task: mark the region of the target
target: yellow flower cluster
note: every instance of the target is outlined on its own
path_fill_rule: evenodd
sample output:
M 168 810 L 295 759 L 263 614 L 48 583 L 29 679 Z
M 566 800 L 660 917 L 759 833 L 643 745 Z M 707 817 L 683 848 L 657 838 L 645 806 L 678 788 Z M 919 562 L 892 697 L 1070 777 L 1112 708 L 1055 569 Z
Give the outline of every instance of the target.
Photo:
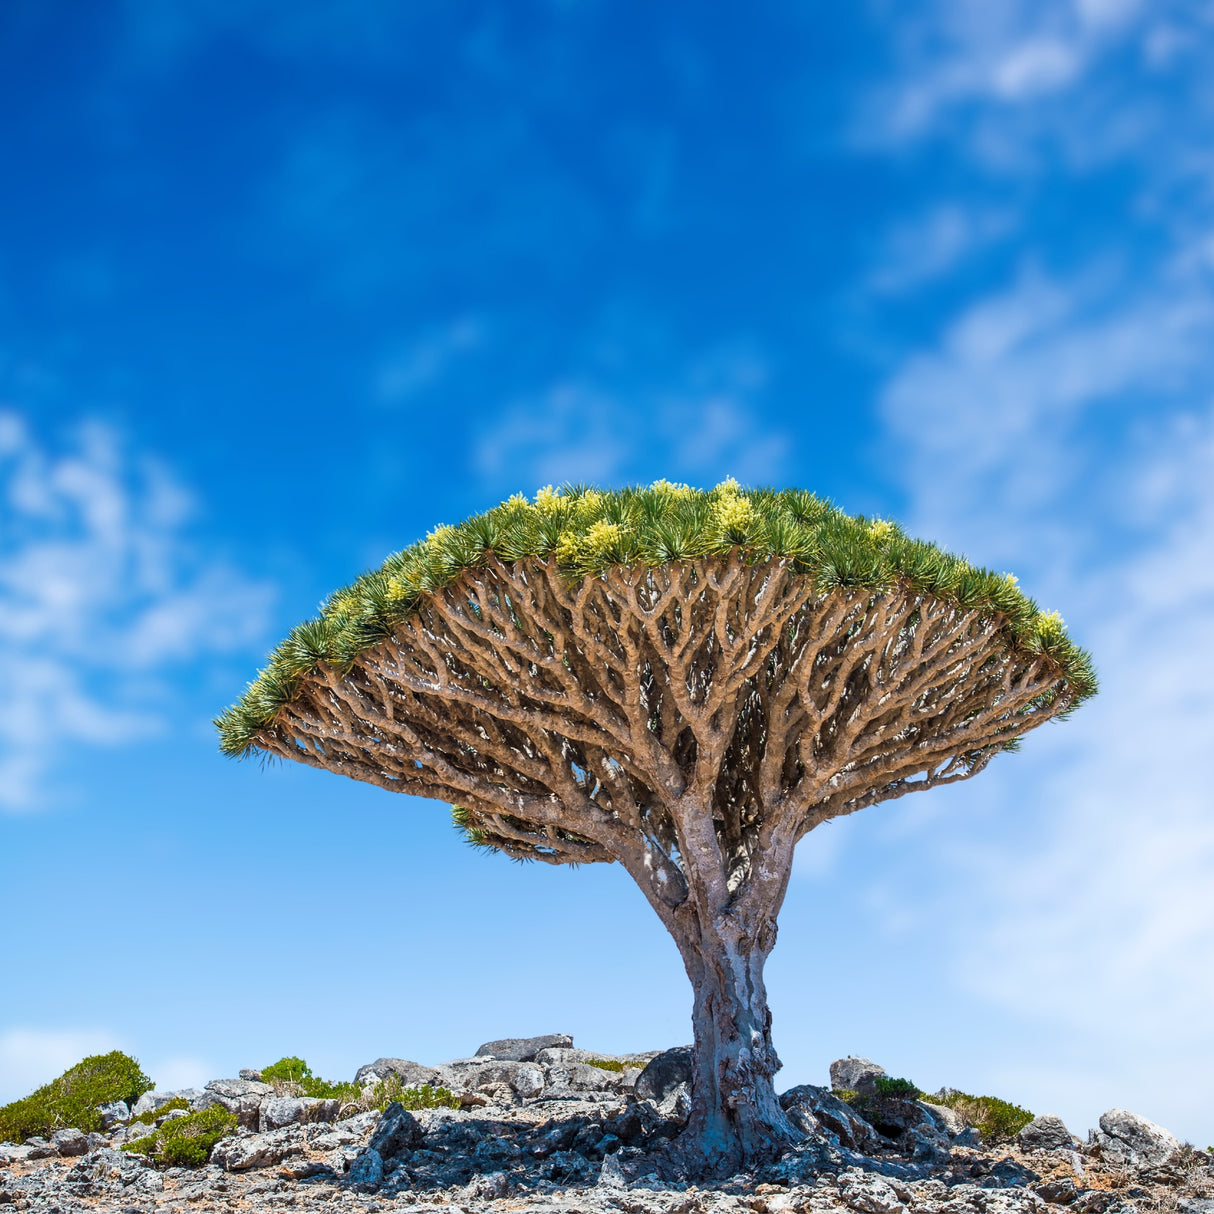
M 867 528 L 870 537 L 877 543 L 882 543 L 892 538 L 896 533 L 896 527 L 887 520 L 877 518 Z
M 735 534 L 745 532 L 755 521 L 757 513 L 749 499 L 728 492 L 717 503 L 714 510 L 715 519 L 721 531 L 727 534 Z
M 598 520 L 583 534 L 570 533 L 562 536 L 557 546 L 557 560 L 564 564 L 573 564 L 586 557 L 602 558 L 613 552 L 617 547 L 622 537 L 623 531 L 619 524 Z

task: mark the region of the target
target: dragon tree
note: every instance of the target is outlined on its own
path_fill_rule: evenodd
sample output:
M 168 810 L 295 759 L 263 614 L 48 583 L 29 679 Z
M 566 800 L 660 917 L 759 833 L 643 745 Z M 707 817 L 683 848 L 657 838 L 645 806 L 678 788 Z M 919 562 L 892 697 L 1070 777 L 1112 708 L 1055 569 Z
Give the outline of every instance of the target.
M 778 1068 L 763 977 L 798 841 L 820 824 L 880 802 L 971 778 L 1033 728 L 1068 713 L 1097 690 L 1089 656 L 1069 639 L 1058 614 L 1041 612 L 1009 575 L 983 571 L 886 521 L 852 517 L 804 490 L 745 490 L 729 480 L 707 492 L 665 482 L 610 492 L 573 486 L 509 500 L 457 526 L 443 526 L 329 598 L 319 617 L 295 627 L 242 698 L 217 721 L 225 753 L 277 755 L 403 793 L 446 801 L 471 843 L 514 857 L 556 864 L 615 862 L 625 867 L 676 942 L 693 989 L 694 1054 L 691 1115 L 679 1145 L 683 1158 L 712 1171 L 766 1159 L 800 1137 L 778 1104 L 772 1078 Z

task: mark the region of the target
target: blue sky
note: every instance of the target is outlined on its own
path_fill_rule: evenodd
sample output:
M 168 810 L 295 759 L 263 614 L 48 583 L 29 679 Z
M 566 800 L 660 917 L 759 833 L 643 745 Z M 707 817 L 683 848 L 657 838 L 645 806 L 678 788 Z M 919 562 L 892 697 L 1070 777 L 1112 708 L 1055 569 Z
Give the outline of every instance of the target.
M 1202 1145 L 1214 1140 L 1209 1010 L 1214 993 L 1212 755 L 1214 571 L 1214 15 L 1199 5 L 1102 0 L 770 5 L 748 12 L 570 0 L 513 5 L 9 0 L 0 19 L 0 669 L 8 692 L 0 703 L 0 1099 L 16 1097 L 92 1049 L 124 1047 L 166 1088 L 297 1053 L 334 1078 L 383 1053 L 439 1062 L 503 1034 L 568 1031 L 590 1048 L 637 1051 L 685 1041 L 691 999 L 672 943 L 618 870 L 537 870 L 474 854 L 456 839 L 445 809 L 308 771 L 229 762 L 218 756 L 209 719 L 238 695 L 276 639 L 332 589 L 433 527 L 554 481 L 722 480 L 809 486 L 850 510 L 888 515 L 992 568 L 1011 570 L 1095 652 L 1105 692 L 1070 723 L 1045 729 L 978 779 L 827 825 L 803 842 L 768 976 L 784 1084 L 824 1081 L 832 1057 L 864 1053 L 918 1082 L 1000 1095 L 1085 1130 L 1106 1107 L 1126 1105 Z

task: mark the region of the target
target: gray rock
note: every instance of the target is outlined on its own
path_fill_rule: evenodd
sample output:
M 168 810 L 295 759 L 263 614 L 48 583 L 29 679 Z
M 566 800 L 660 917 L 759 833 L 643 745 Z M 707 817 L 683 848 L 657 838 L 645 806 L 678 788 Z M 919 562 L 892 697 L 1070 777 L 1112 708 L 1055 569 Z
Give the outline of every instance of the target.
M 475 1052 L 477 1057 L 492 1055 L 495 1059 L 522 1062 L 534 1061 L 540 1050 L 552 1048 L 571 1048 L 573 1044 L 573 1037 L 567 1034 L 549 1034 L 530 1038 L 512 1038 L 495 1040 L 482 1044 Z
M 213 1080 L 205 1085 L 205 1090 L 228 1099 L 237 1099 L 244 1096 L 253 1095 L 261 1097 L 272 1096 L 275 1092 L 271 1085 L 262 1082 L 239 1078 Z
M 1182 1198 L 1177 1201 L 1177 1209 L 1180 1214 L 1214 1214 L 1214 1198 Z
M 200 1109 L 218 1103 L 237 1116 L 239 1124 L 246 1129 L 257 1130 L 259 1126 L 259 1110 L 263 1100 L 274 1095 L 273 1087 L 265 1083 L 240 1079 L 223 1079 L 211 1081 L 206 1088 L 191 1104 L 192 1109 Z
M 130 1117 L 138 1117 L 146 1113 L 155 1111 L 176 1098 L 184 1100 L 192 1105 L 203 1093 L 196 1089 L 188 1088 L 163 1092 L 151 1091 L 144 1093 L 130 1111 Z
M 570 1061 L 547 1067 L 548 1090 L 553 1095 L 582 1092 L 614 1091 L 624 1087 L 623 1072 L 613 1072 L 578 1061 Z
M 1062 1119 L 1053 1114 L 1044 1114 L 1036 1117 L 1018 1132 L 1017 1141 L 1022 1150 L 1038 1150 L 1071 1149 L 1073 1145 L 1073 1138 Z
M 259 1070 L 244 1068 L 239 1071 L 239 1078 L 246 1081 L 251 1081 L 258 1082 L 262 1081 L 262 1074 Z
M 110 1145 L 107 1136 L 96 1132 L 90 1132 L 87 1136 L 87 1146 L 89 1152 L 104 1148 Z
M 59 1155 L 68 1157 L 85 1155 L 89 1151 L 88 1138 L 79 1128 L 65 1128 L 54 1133 L 51 1138 L 51 1142 L 57 1149 Z
M 130 1108 L 125 1101 L 117 1101 L 97 1106 L 97 1111 L 100 1116 L 102 1130 L 112 1129 L 115 1125 L 127 1122 L 131 1116 Z
M 405 1087 L 433 1086 L 437 1081 L 437 1070 L 415 1062 L 398 1058 L 382 1057 L 359 1068 L 355 1075 L 355 1082 L 361 1087 L 386 1079 L 391 1075 L 396 1075 Z
M 850 1149 L 861 1150 L 871 1149 L 878 1144 L 878 1136 L 871 1126 L 846 1103 L 824 1088 L 811 1085 L 800 1085 L 780 1095 L 780 1103 L 795 1125 L 807 1135 L 812 1137 L 824 1130 L 835 1137 L 839 1144 Z
M 659 1116 L 665 1120 L 673 1120 L 681 1125 L 686 1123 L 691 1113 L 691 1085 L 683 1082 L 672 1089 L 658 1105 L 657 1109 Z
M 1103 1113 L 1099 1120 L 1100 1130 L 1093 1136 L 1105 1161 L 1131 1166 L 1154 1166 L 1162 1163 L 1181 1145 L 1178 1139 L 1167 1130 L 1144 1118 L 1123 1109 L 1114 1108 Z
M 387 1107 L 372 1132 L 368 1145 L 377 1152 L 382 1159 L 389 1159 L 422 1146 L 423 1130 L 417 1119 L 398 1102 L 392 1102 Z
M 847 1206 L 864 1214 L 903 1214 L 905 1205 L 888 1181 L 881 1176 L 869 1173 L 847 1172 L 838 1177 L 838 1192 Z
M 264 1134 L 250 1134 L 231 1137 L 220 1141 L 212 1150 L 211 1162 L 229 1172 L 237 1172 L 279 1164 L 289 1156 L 301 1154 L 305 1149 L 305 1141 L 302 1126 L 289 1126 Z
M 829 1070 L 832 1089 L 854 1090 L 866 1095 L 876 1095 L 876 1078 L 886 1076 L 885 1070 L 867 1058 L 849 1057 L 832 1062 Z
M 356 1185 L 377 1185 L 382 1181 L 384 1173 L 383 1160 L 378 1151 L 372 1148 L 366 1148 L 358 1154 L 350 1164 L 347 1176 L 350 1183 Z
M 464 1190 L 462 1196 L 470 1200 L 498 1200 L 508 1195 L 510 1187 L 509 1179 L 504 1172 L 498 1171 L 474 1177 Z
M 484 1057 L 451 1061 L 436 1069 L 437 1082 L 453 1091 L 472 1093 L 506 1083 L 520 1098 L 529 1099 L 538 1096 L 545 1086 L 546 1080 L 543 1069 L 535 1064 Z M 596 1070 L 587 1066 L 586 1070 Z
M 921 1106 L 927 1109 L 932 1113 L 941 1129 L 951 1137 L 955 1138 L 963 1133 L 969 1128 L 964 1119 L 954 1109 L 927 1101 L 920 1101 Z
M 27 1159 L 34 1160 L 58 1157 L 58 1148 L 42 1136 L 33 1136 L 27 1139 L 25 1144 L 28 1149 Z
M 305 1121 L 305 1106 L 302 1099 L 294 1097 L 266 1097 L 259 1104 L 258 1132 L 265 1133 Z
M 655 1056 L 646 1066 L 636 1080 L 634 1092 L 638 1100 L 652 1100 L 659 1105 L 682 1084 L 690 1085 L 692 1081 L 693 1046 L 682 1046 L 669 1049 Z
M 981 1181 L 980 1188 L 987 1189 L 1022 1188 L 1041 1180 L 1040 1175 L 1018 1163 L 1009 1156 L 997 1162 Z

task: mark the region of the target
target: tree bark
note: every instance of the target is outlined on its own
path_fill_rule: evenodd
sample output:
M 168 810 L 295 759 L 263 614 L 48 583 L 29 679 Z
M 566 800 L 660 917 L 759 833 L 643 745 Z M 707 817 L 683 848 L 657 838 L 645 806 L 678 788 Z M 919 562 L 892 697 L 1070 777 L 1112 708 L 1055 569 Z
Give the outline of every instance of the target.
M 773 1158 L 802 1138 L 779 1105 L 772 1078 L 782 1066 L 773 1045 L 763 970 L 776 941 L 776 922 L 791 870 L 792 847 L 765 857 L 764 871 L 730 887 L 716 859 L 697 848 L 683 857 L 690 879 L 690 897 L 666 921 L 679 948 L 693 991 L 694 1054 L 690 1117 L 678 1148 L 696 1172 L 723 1174 Z
M 771 1018 L 762 975 L 766 956 L 762 949 L 715 933 L 713 940 L 701 936 L 698 950 L 685 954 L 685 963 L 693 988 L 694 1057 L 691 1114 L 680 1143 L 682 1151 L 697 1156 L 708 1173 L 728 1174 L 743 1166 L 770 1159 L 801 1138 L 779 1105 L 772 1079 L 781 1064 L 771 1042 Z

